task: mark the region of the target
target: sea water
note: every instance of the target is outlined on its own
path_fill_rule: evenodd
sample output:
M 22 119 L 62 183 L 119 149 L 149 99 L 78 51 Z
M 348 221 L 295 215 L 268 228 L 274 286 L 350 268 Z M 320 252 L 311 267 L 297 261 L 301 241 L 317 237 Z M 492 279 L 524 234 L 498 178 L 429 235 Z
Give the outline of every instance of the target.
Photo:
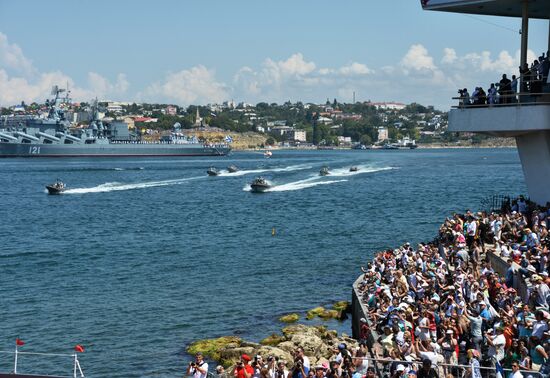
M 74 345 L 81 344 L 87 349 L 79 356 L 85 375 L 91 377 L 182 377 L 189 359 L 184 348 L 194 340 L 233 334 L 256 342 L 283 327 L 277 317 L 294 311 L 303 315 L 310 308 L 350 299 L 352 283 L 375 251 L 409 242 L 427 241 L 435 237 L 440 223 L 454 211 L 480 208 L 487 197 L 496 194 L 524 194 L 526 190 L 516 149 L 419 149 L 390 151 L 275 151 L 269 160 L 257 152 L 236 152 L 221 158 L 63 159 L 0 159 L 0 350 L 13 350 L 16 336 L 26 342 L 21 351 L 72 353 Z M 19 360 L 19 372 L 72 375 L 71 358 L 59 357 L 45 358 L 22 355 Z M 250 193 L 250 181 L 261 174 L 275 186 L 266 193 Z M 68 190 L 61 196 L 46 195 L 45 186 L 58 178 L 66 182 Z M 13 355 L 0 354 L 0 372 L 13 369 Z M 350 334 L 350 323 L 333 321 L 328 326 Z M 220 176 L 208 178 L 206 171 L 211 165 L 223 170 Z M 326 164 L 332 174 L 320 178 L 319 169 Z M 232 163 L 241 169 L 234 174 L 224 170 Z M 358 172 L 349 172 L 351 166 L 358 166 Z

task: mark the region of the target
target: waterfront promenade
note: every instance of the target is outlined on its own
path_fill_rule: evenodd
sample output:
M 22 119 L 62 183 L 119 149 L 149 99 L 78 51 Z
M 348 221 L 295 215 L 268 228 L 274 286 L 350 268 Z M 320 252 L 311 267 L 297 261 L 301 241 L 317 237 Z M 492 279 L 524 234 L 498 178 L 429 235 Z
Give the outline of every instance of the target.
M 548 273 L 550 246 L 547 226 L 550 219 L 549 207 L 540 207 L 520 198 L 510 202 L 503 202 L 499 212 L 455 214 L 441 225 L 438 236 L 434 241 L 413 246 L 409 244 L 377 253 L 372 261 L 362 268 L 362 273 L 353 286 L 353 335 L 369 347 L 368 357 L 380 376 L 392 376 L 404 367 L 404 376 L 414 376 L 424 363 L 439 373 L 439 377 L 494 376 L 501 367 L 507 374 L 517 371 L 524 377 L 547 377 L 550 370 L 549 283 Z

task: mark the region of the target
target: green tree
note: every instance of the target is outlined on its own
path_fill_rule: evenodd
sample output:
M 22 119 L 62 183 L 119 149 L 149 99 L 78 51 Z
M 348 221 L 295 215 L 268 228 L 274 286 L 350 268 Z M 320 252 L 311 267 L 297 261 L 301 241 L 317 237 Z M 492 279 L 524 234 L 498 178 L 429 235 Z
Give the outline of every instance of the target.
M 363 134 L 360 139 L 360 143 L 364 145 L 370 145 L 372 144 L 372 140 L 371 136 L 367 134 Z

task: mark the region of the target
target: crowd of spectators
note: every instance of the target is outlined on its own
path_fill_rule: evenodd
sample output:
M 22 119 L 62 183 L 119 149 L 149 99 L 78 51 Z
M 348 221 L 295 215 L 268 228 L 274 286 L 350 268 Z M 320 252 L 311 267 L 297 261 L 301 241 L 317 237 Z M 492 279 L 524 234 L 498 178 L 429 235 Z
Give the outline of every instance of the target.
M 548 233 L 550 222 L 550 203 L 545 207 L 538 206 L 519 196 L 515 201 L 504 201 L 499 212 L 455 214 L 444 221 L 437 238 L 432 242 L 413 246 L 408 243 L 396 249 L 390 249 L 376 254 L 373 261 L 362 267 L 363 276 L 357 289 L 368 312 L 361 321 L 361 340 L 369 346 L 370 355 L 387 362 L 376 364 L 380 369 L 377 376 L 402 377 L 470 377 L 477 378 L 495 376 L 503 368 L 502 377 L 548 377 L 550 372 L 550 288 L 550 237 Z M 500 261 L 501 265 L 500 274 L 493 269 L 491 261 Z
M 499 82 L 491 83 L 486 92 L 482 87 L 475 87 L 474 91 L 470 94 L 466 88 L 458 90 L 460 102 L 459 106 L 484 106 L 498 104 L 510 104 L 524 101 L 518 98 L 518 88 L 520 89 L 519 93 L 524 94 L 528 94 L 533 97 L 537 97 L 546 92 L 550 92 L 550 82 L 548 81 L 550 66 L 550 51 L 538 57 L 530 66 L 526 63 L 519 67 L 519 77 L 513 74 L 510 80 L 505 73 Z

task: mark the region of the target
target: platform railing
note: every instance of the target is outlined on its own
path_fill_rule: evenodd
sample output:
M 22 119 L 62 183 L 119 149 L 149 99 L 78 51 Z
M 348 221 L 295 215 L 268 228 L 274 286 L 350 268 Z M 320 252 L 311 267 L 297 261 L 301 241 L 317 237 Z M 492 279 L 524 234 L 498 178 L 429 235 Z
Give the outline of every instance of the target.
M 475 98 L 472 96 L 464 96 L 452 97 L 453 100 L 458 100 L 459 104 L 450 107 L 456 109 L 463 109 L 497 107 L 525 106 L 546 105 L 550 105 L 550 92 L 539 92 L 535 93 L 527 92 L 518 92 L 505 95 L 500 95 L 495 99 L 499 100 L 495 103 L 488 103 L 488 96 L 484 96 L 485 102 L 476 104 L 471 101 Z
M 73 360 L 73 374 L 70 376 L 60 376 L 56 375 L 51 377 L 59 378 L 64 377 L 71 378 L 81 378 L 85 377 L 79 362 L 77 353 L 71 354 L 46 353 L 32 352 L 21 352 L 16 347 L 15 351 L 0 351 L 0 353 L 5 354 L 10 354 L 14 355 L 14 363 L 13 374 L 17 374 L 18 364 L 18 357 L 21 355 L 33 355 L 37 356 L 58 357 L 71 357 Z M 44 374 L 43 376 L 49 376 Z
M 380 377 L 384 377 L 384 372 L 389 369 L 389 365 L 393 363 L 411 367 L 416 371 L 422 367 L 422 361 L 413 361 L 388 359 L 384 358 L 360 357 L 353 357 L 355 358 L 369 361 L 369 365 L 373 364 Z M 440 376 L 452 372 L 453 377 L 466 378 L 468 371 L 474 367 L 470 364 L 468 365 L 458 364 L 454 364 L 438 362 L 436 365 L 432 363 L 432 367 L 436 370 L 440 370 Z M 495 367 L 483 366 L 481 365 L 477 367 L 482 375 L 482 377 L 491 377 L 497 375 L 497 370 Z M 546 378 L 549 376 L 539 371 L 525 370 L 519 370 L 523 375 L 524 377 L 531 376 L 534 378 Z M 504 373 L 503 377 L 508 377 L 512 370 L 507 368 L 503 368 Z

